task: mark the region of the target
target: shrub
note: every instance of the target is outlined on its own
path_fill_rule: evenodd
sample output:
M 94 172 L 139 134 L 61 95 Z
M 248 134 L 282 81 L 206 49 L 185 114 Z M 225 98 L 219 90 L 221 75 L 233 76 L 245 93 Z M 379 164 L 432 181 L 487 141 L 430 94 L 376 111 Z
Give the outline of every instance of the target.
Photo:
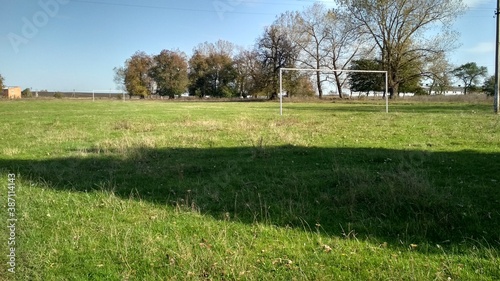
M 30 98 L 32 97 L 32 93 L 30 89 L 28 88 L 24 89 L 21 93 L 22 97 L 25 98 Z

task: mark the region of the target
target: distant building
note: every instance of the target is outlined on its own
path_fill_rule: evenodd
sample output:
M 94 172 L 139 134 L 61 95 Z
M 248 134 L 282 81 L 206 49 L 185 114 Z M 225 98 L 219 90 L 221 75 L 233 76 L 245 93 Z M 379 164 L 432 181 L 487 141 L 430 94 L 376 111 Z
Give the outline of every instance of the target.
M 3 89 L 3 96 L 4 98 L 13 99 L 20 99 L 22 95 L 21 93 L 22 91 L 20 87 L 10 87 Z
M 436 86 L 431 92 L 430 95 L 443 95 L 447 96 L 454 95 L 463 95 L 464 93 L 464 89 L 459 84 L 458 88 L 457 86 L 450 86 L 446 88 L 446 89 L 442 91 L 436 90 Z M 423 86 L 422 89 L 428 93 L 429 91 L 429 86 L 427 85 Z

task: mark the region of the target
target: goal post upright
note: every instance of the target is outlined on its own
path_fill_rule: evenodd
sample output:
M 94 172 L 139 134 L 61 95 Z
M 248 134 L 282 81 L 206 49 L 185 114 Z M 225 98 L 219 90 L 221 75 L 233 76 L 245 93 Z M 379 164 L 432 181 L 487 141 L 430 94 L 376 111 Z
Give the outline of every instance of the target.
M 387 115 L 389 112 L 389 98 L 388 83 L 389 85 L 388 80 L 388 73 L 389 72 L 385 71 L 385 93 L 386 107 L 386 111 Z
M 283 113 L 283 93 L 282 76 L 284 68 L 280 68 L 279 78 L 280 82 L 280 94 L 279 92 L 280 98 L 280 114 L 282 117 Z
M 283 115 L 283 81 L 282 83 L 283 75 L 283 71 L 312 71 L 316 72 L 320 71 L 326 73 L 348 72 L 357 73 L 380 73 L 385 74 L 385 87 L 384 91 L 385 93 L 386 109 L 386 113 L 389 113 L 388 80 L 388 71 L 366 70 L 345 70 L 339 69 L 341 70 L 321 69 L 315 69 L 293 68 L 280 68 L 279 76 L 280 90 L 280 115 Z

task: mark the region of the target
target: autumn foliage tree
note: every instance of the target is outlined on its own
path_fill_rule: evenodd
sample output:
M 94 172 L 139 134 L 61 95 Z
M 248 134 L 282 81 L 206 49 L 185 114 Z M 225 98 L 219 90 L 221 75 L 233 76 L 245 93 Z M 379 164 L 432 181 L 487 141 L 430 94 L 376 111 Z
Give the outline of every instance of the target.
M 155 86 L 154 81 L 149 74 L 153 65 L 153 61 L 152 57 L 143 52 L 138 51 L 130 58 L 126 60 L 124 67 L 115 68 L 115 82 L 119 83 L 123 83 L 123 85 L 130 96 L 139 96 L 141 99 L 151 95 L 154 91 Z
M 195 49 L 193 54 L 189 61 L 190 68 L 189 75 L 189 94 L 201 97 L 207 96 L 220 97 L 232 97 L 237 95 L 236 81 L 237 73 L 234 67 L 234 63 L 232 54 L 234 49 L 233 45 L 226 41 L 220 40 L 215 43 L 205 43 L 201 44 Z
M 309 73 L 304 73 L 294 72 L 293 79 L 287 83 L 287 97 L 310 97 L 315 96 L 316 92 L 313 81 L 311 79 Z
M 186 92 L 188 84 L 188 66 L 185 54 L 179 51 L 164 50 L 160 53 L 152 58 L 153 64 L 149 71 L 149 75 L 154 81 L 156 85 L 156 94 L 163 96 L 167 96 L 171 98 Z

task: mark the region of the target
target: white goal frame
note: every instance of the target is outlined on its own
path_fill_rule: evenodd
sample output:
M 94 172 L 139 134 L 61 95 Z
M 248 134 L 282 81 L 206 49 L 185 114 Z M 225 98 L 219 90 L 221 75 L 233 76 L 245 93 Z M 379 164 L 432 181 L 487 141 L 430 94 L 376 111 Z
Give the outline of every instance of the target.
M 95 101 L 95 95 L 96 93 L 103 94 L 109 94 L 122 95 L 122 100 L 125 101 L 125 91 L 119 90 L 113 90 L 107 89 L 109 90 L 92 90 L 92 101 Z
M 386 109 L 386 113 L 389 113 L 389 108 L 388 85 L 388 73 L 387 71 L 365 70 L 344 70 L 318 69 L 314 69 L 292 68 L 280 68 L 279 76 L 280 90 L 280 115 L 283 115 L 283 85 L 282 81 L 283 77 L 283 71 L 304 71 L 308 72 L 311 71 L 318 72 L 320 71 L 326 73 L 348 72 L 367 73 L 381 73 L 385 74 L 385 91 Z

